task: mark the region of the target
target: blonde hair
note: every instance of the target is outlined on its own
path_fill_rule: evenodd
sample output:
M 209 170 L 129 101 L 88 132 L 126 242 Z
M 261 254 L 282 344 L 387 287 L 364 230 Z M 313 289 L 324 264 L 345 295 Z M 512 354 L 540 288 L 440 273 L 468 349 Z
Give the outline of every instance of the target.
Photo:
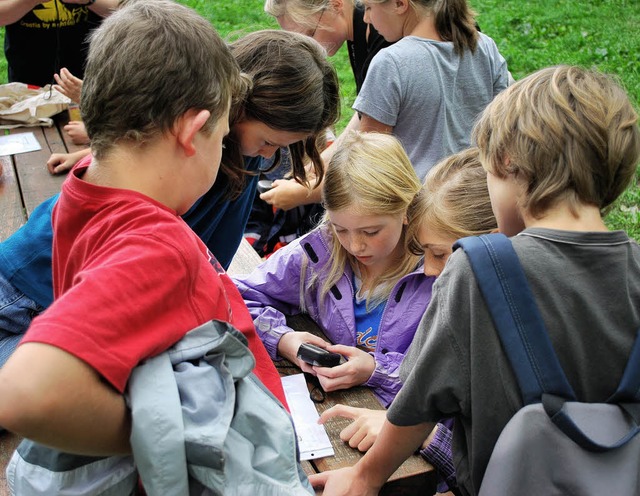
M 358 211 L 372 215 L 386 215 L 405 214 L 421 188 L 421 184 L 405 151 L 398 139 L 389 134 L 352 132 L 340 138 L 337 149 L 327 168 L 323 189 L 324 205 L 327 211 L 337 211 L 354 206 Z M 419 261 L 419 257 L 405 250 L 400 261 L 394 265 L 391 271 L 374 280 L 372 286 L 383 288 L 369 293 L 367 300 L 367 308 L 376 306 L 386 300 L 398 280 L 415 269 Z M 357 266 L 357 261 L 339 242 L 326 214 L 323 224 L 330 234 L 331 261 L 328 270 L 329 274 L 320 290 L 321 300 L 345 272 L 346 265 L 350 264 L 354 270 Z M 404 244 L 404 231 L 399 242 Z
M 434 20 L 436 29 L 442 40 L 452 42 L 454 46 L 455 54 L 462 55 L 466 49 L 474 52 L 477 46 L 479 36 L 477 27 L 475 21 L 475 13 L 471 8 L 466 0 L 408 0 L 411 7 L 418 13 L 426 11 L 434 13 Z M 367 0 L 371 3 L 385 3 L 390 0 Z
M 418 232 L 423 226 L 456 239 L 464 237 L 488 233 L 498 228 L 493 212 L 486 182 L 486 173 L 479 160 L 479 150 L 475 146 L 446 158 L 434 166 L 427 175 L 420 193 L 408 212 L 407 249 L 416 254 L 423 254 L 424 250 L 418 240 Z
M 306 29 L 314 29 L 317 25 L 317 16 L 326 10 L 333 10 L 333 5 L 331 0 L 266 0 L 264 6 L 264 11 L 270 15 L 277 18 L 286 15 L 296 24 Z M 352 7 L 355 5 L 353 0 L 343 0 L 344 4 Z
M 520 204 L 532 217 L 538 218 L 559 202 L 566 202 L 575 215 L 580 205 L 593 205 L 604 211 L 626 188 L 635 174 L 640 154 L 640 134 L 637 114 L 624 90 L 611 77 L 596 71 L 572 66 L 558 66 L 540 70 L 521 80 L 503 92 L 485 109 L 474 129 L 473 136 L 480 150 L 480 158 L 487 171 L 499 177 L 513 174 L 525 184 L 526 192 Z

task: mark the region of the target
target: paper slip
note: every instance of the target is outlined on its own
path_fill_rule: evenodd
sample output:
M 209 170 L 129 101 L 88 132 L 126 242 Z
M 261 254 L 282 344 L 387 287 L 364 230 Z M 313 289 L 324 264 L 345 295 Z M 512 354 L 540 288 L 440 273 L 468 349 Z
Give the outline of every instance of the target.
M 307 460 L 334 455 L 334 451 L 324 426 L 317 423 L 319 415 L 313 402 L 311 401 L 305 379 L 303 374 L 296 374 L 281 378 L 286 398 L 290 408 L 298 440 L 301 460 Z
M 9 155 L 34 151 L 41 150 L 41 146 L 38 141 L 33 132 L 29 132 L 25 133 L 22 133 L 0 136 L 0 156 Z

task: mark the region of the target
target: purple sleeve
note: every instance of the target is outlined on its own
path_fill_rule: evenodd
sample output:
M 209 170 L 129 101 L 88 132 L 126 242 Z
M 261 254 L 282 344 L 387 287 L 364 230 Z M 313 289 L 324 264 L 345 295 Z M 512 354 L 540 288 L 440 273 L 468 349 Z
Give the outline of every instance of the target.
M 380 352 L 371 353 L 375 360 L 375 370 L 364 385 L 372 388 L 379 399 L 385 408 L 389 406 L 401 388 L 402 384 L 399 374 L 400 366 L 406 354 L 395 352 L 382 353 Z
M 278 250 L 268 259 L 256 267 L 250 274 L 234 277 L 233 279 L 254 321 L 258 335 L 263 342 L 272 359 L 276 360 L 281 358 L 277 353 L 277 347 L 282 334 L 294 331 L 286 325 L 286 315 L 294 315 L 300 313 L 300 295 L 301 262 L 303 255 L 301 245 L 296 241 Z

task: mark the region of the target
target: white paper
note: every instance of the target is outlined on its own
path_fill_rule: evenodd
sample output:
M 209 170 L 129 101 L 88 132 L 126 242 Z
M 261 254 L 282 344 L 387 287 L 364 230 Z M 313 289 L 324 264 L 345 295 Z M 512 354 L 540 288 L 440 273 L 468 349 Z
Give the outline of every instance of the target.
M 0 156 L 10 155 L 34 151 L 41 150 L 41 146 L 38 141 L 33 132 L 29 132 L 25 133 L 22 133 L 0 136 Z
M 314 404 L 310 398 L 304 375 L 304 373 L 281 377 L 286 398 L 290 409 L 299 443 L 300 455 L 301 460 L 307 460 L 334 455 L 334 451 L 324 426 L 317 423 L 319 415 Z

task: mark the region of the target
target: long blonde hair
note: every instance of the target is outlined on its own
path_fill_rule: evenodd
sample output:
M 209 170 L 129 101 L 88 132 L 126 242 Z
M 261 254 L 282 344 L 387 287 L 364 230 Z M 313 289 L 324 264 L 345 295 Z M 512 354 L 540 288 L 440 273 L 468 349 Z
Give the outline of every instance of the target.
M 342 137 L 326 171 L 323 189 L 324 205 L 327 211 L 336 211 L 355 206 L 358 210 L 374 215 L 386 215 L 405 214 L 421 189 L 421 184 L 405 151 L 398 139 L 389 134 L 352 132 Z M 420 257 L 405 250 L 399 263 L 395 264 L 389 272 L 381 275 L 373 281 L 373 286 L 382 288 L 368 294 L 366 305 L 371 308 L 386 300 L 399 279 L 417 268 Z M 331 256 L 328 276 L 320 289 L 321 300 L 327 294 L 335 283 L 343 276 L 348 263 L 355 270 L 358 262 L 339 242 L 326 214 L 321 228 L 327 229 L 330 234 Z M 399 242 L 405 244 L 405 228 Z

